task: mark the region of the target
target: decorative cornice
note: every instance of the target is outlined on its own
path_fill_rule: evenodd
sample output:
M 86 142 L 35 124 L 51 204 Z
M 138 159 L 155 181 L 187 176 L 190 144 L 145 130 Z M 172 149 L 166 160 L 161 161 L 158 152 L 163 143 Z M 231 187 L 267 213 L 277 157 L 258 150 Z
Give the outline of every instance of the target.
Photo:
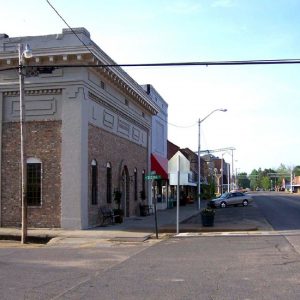
M 28 95 L 55 95 L 60 94 L 62 93 L 62 89 L 43 89 L 39 90 L 25 90 L 25 94 Z M 3 94 L 5 96 L 19 96 L 19 91 L 4 91 Z
M 148 110 L 151 114 L 156 115 L 158 111 L 154 108 L 154 106 L 149 103 L 132 88 L 131 89 L 130 85 L 123 80 L 111 70 L 105 67 L 98 67 L 97 70 L 98 72 L 103 74 L 114 86 L 120 89 L 120 90 L 131 98 L 132 98 L 136 101 L 142 106 Z M 142 89 L 141 93 L 145 94 L 143 96 L 148 98 L 148 96 Z M 95 65 L 101 64 L 98 60 Z M 140 88 L 137 83 L 135 84 Z M 151 99 L 148 100 L 151 101 Z
M 148 127 L 144 125 L 143 125 L 139 122 L 138 122 L 133 118 L 124 113 L 121 109 L 119 109 L 112 105 L 102 99 L 98 97 L 94 94 L 90 92 L 88 92 L 88 94 L 89 98 L 99 104 L 100 104 L 105 107 L 121 116 L 125 119 L 129 121 L 133 124 L 141 128 L 141 126 L 144 130 L 148 130 L 150 126 Z
M 106 61 L 98 55 L 92 56 L 91 54 L 78 49 L 71 49 L 65 48 L 63 49 L 51 49 L 54 50 L 50 54 L 48 48 L 46 52 L 40 51 L 40 53 L 36 53 L 32 58 L 26 60 L 26 66 L 35 68 L 43 67 L 50 67 L 61 68 L 70 66 L 74 67 L 82 65 L 90 67 L 95 67 L 96 71 L 104 76 L 113 84 L 125 94 L 138 103 L 154 115 L 159 111 L 158 107 L 152 101 L 145 91 L 139 86 L 137 82 L 132 78 L 120 67 L 107 67 L 104 65 L 113 63 L 108 59 Z M 0 69 L 18 67 L 18 57 L 13 54 L 15 56 L 1 57 L 0 55 Z M 117 64 L 114 61 L 113 64 Z

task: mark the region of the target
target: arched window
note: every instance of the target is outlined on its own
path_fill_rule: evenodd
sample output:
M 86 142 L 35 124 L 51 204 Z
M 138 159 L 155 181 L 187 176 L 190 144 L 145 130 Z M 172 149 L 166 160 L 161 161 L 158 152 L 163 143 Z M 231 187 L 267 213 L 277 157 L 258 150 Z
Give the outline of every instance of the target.
M 27 205 L 30 206 L 41 206 L 42 194 L 42 164 L 40 159 L 34 158 L 28 158 L 27 161 Z
M 134 172 L 134 200 L 137 201 L 138 199 L 138 190 L 137 185 L 138 187 L 137 178 L 137 170 L 135 167 Z
M 97 205 L 98 201 L 97 197 L 98 191 L 97 187 L 98 175 L 97 161 L 94 158 L 91 163 L 91 204 L 93 205 Z
M 106 191 L 107 203 L 112 203 L 112 172 L 111 163 L 108 162 L 106 166 Z

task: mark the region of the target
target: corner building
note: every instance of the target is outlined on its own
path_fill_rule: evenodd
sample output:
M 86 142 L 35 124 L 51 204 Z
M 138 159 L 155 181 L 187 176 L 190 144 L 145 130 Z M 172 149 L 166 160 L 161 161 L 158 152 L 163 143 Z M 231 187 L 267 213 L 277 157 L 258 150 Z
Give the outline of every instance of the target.
M 17 227 L 21 225 L 20 150 L 20 125 L 18 65 L 18 44 L 29 44 L 34 56 L 24 62 L 26 66 L 23 70 L 25 78 L 25 156 L 27 167 L 28 226 L 73 229 L 86 229 L 100 224 L 99 207 L 104 205 L 115 209 L 113 194 L 116 189 L 122 192 L 121 206 L 126 217 L 137 215 L 139 210 L 139 194 L 141 190 L 147 189 L 144 177 L 149 172 L 151 128 L 151 118 L 158 112 L 158 108 L 143 89 L 120 67 L 110 66 L 116 63 L 91 40 L 89 32 L 83 28 L 74 28 L 76 35 L 70 29 L 64 29 L 61 34 L 41 36 L 11 38 L 5 34 L 0 34 L 0 146 L 1 150 L 0 163 L 1 167 L 0 188 L 0 227 Z M 77 36 L 89 47 L 84 46 Z

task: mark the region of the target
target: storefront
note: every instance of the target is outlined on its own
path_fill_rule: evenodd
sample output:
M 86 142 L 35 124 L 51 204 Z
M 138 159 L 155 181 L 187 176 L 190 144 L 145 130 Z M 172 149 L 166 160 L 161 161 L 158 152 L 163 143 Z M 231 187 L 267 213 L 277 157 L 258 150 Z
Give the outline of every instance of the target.
M 157 208 L 158 209 L 166 209 L 168 206 L 167 199 L 168 201 L 168 162 L 167 158 L 165 158 L 157 154 L 152 153 L 151 156 L 151 172 L 161 177 L 161 179 L 157 179 L 153 181 L 152 188 L 152 202 L 153 204 L 156 198 Z

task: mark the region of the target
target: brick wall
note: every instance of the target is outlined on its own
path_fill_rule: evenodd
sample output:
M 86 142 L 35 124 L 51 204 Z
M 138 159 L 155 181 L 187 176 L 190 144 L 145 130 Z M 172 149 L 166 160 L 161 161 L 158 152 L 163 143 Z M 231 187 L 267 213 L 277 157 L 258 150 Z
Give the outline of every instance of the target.
M 60 227 L 61 213 L 61 121 L 53 121 L 35 122 L 26 122 L 26 142 L 25 140 L 26 157 L 32 157 L 39 158 L 42 162 L 42 203 L 41 207 L 28 207 L 28 227 Z M 3 124 L 2 133 L 2 166 L 1 171 L 2 177 L 2 184 L 1 199 L 2 203 L 1 217 L 2 227 L 13 227 L 21 225 L 21 211 L 20 188 L 20 128 L 19 123 L 13 122 Z
M 106 194 L 106 166 L 107 162 L 110 162 L 112 167 L 112 189 L 117 188 L 119 180 L 119 168 L 122 161 L 122 167 L 127 166 L 130 176 L 134 175 L 134 168 L 137 168 L 138 196 L 138 200 L 134 201 L 134 182 L 129 183 L 129 200 L 130 216 L 137 215 L 139 214 L 139 206 L 140 200 L 139 193 L 142 189 L 142 172 L 144 169 L 147 173 L 147 148 L 143 147 L 128 140 L 91 125 L 89 125 L 89 165 L 93 159 L 96 159 L 98 166 L 98 205 L 91 205 L 91 188 L 89 188 L 89 225 L 91 226 L 99 224 L 100 222 L 98 211 L 99 206 L 106 205 L 113 207 L 117 207 L 112 198 L 112 205 L 107 205 Z M 89 170 L 89 186 L 91 182 L 91 167 Z

